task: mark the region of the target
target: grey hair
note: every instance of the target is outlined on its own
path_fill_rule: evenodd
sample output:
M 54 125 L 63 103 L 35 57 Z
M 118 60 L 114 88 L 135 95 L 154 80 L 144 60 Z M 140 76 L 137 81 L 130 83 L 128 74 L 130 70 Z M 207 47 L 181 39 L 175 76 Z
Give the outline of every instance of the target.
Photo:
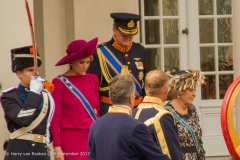
M 112 79 L 109 83 L 109 96 L 112 103 L 113 104 L 126 104 L 131 95 L 135 93 L 135 87 L 133 79 L 132 80 L 131 76 L 127 75 L 121 76 L 123 75 L 118 75 L 113 78 Z

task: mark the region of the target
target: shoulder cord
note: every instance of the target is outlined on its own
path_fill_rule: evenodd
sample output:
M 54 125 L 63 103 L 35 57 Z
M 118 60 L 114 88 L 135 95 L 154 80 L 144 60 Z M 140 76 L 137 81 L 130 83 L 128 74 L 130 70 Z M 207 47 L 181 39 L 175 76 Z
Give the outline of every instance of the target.
M 97 52 L 99 60 L 101 70 L 101 74 L 102 73 L 104 77 L 107 82 L 108 84 L 112 78 L 112 77 L 109 72 L 108 67 L 104 58 L 103 54 L 99 48 L 97 48 Z M 109 90 L 109 87 L 99 87 L 100 88 L 99 90 L 101 91 L 105 91 Z M 102 82 L 102 77 L 101 79 L 100 86 L 101 86 Z

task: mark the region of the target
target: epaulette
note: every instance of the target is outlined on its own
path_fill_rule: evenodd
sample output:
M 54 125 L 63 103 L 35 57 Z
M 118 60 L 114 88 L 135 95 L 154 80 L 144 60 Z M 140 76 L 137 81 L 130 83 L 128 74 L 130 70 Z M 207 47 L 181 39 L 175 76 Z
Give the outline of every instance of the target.
M 5 90 L 2 91 L 3 94 L 11 92 L 11 91 L 16 90 L 16 87 L 12 87 L 10 88 L 9 88 Z
M 103 46 L 108 42 L 104 42 L 100 44 L 99 43 L 98 47 Z
M 140 45 L 144 47 L 145 46 L 141 43 L 137 42 L 132 42 L 135 44 Z

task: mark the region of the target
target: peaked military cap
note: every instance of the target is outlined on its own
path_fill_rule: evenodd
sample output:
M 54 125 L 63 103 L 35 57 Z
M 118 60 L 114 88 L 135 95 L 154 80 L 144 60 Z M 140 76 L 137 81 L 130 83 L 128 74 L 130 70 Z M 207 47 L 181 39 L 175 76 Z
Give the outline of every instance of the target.
M 136 14 L 130 13 L 125 13 L 119 12 L 117 13 L 112 13 L 109 15 L 113 18 L 117 28 L 120 32 L 121 34 L 128 35 L 136 35 L 138 33 L 137 20 L 138 22 L 141 18 L 141 16 Z
M 20 71 L 27 67 L 35 66 L 34 65 L 34 54 L 33 56 L 34 51 L 32 46 L 27 46 L 23 47 L 11 49 L 11 54 L 12 68 L 12 72 Z M 37 52 L 38 66 L 38 67 L 41 66 L 41 60 L 38 53 Z

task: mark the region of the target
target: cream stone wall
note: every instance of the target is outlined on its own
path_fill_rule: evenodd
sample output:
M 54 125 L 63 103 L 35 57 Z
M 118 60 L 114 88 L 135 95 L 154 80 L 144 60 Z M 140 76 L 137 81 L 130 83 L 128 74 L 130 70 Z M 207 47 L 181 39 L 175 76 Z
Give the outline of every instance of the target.
M 0 55 L 1 53 L 0 60 L 0 82 L 2 86 L 1 92 L 6 89 L 14 86 L 17 87 L 19 82 L 19 80 L 16 76 L 11 70 L 11 62 L 10 49 L 25 46 L 31 45 L 32 44 L 30 31 L 29 24 L 25 7 L 25 1 L 16 0 L 5 1 L 7 0 L 0 0 L 0 12 L 1 10 L 0 19 Z M 3 159 L 4 153 L 2 147 L 4 141 L 9 135 L 7 130 L 3 112 L 2 107 L 0 109 L 0 159 Z M 32 2 L 29 2 L 30 9 L 32 13 Z
M 38 0 L 33 2 L 33 0 L 28 0 L 32 14 L 34 12 L 34 24 L 37 42 L 37 45 L 43 64 L 40 68 L 40 75 L 50 81 L 59 74 L 60 74 L 66 71 L 68 66 L 55 67 L 56 62 L 61 58 L 66 55 L 65 51 L 68 43 L 75 39 L 81 39 L 90 40 L 95 37 L 99 37 L 99 44 L 106 41 L 110 40 L 112 33 L 112 25 L 113 21 L 109 14 L 113 12 L 126 12 L 139 13 L 139 0 L 68 0 Z M 0 9 L 2 14 L 0 14 L 0 45 L 1 43 L 0 51 L 1 55 L 0 62 L 0 81 L 2 85 L 2 90 L 6 89 L 13 86 L 17 86 L 19 82 L 15 74 L 11 72 L 10 49 L 12 48 L 24 46 L 31 44 L 31 37 L 24 1 L 16 0 L 0 0 Z M 239 29 L 240 23 L 240 10 L 238 9 L 240 6 L 240 2 L 233 0 L 233 12 L 234 52 L 234 63 L 235 77 L 240 76 L 240 69 L 237 65 L 240 58 L 240 54 L 237 53 L 240 49 L 240 33 Z M 4 153 L 1 147 L 4 141 L 9 135 L 7 130 L 3 112 L 0 108 L 0 159 L 3 159 Z M 240 129 L 239 125 L 240 119 L 237 115 L 237 129 L 240 133 Z M 139 42 L 139 33 L 133 40 Z M 221 157 L 209 157 L 209 159 L 218 159 Z M 238 99 L 236 104 L 240 104 L 240 100 Z M 236 113 L 238 115 L 239 111 L 238 106 Z
M 127 12 L 139 14 L 139 9 L 138 0 L 100 0 L 97 1 L 93 0 L 74 0 L 74 6 L 75 26 L 75 34 L 76 38 L 81 38 L 89 40 L 95 37 L 99 37 L 99 43 L 101 43 L 110 40 L 110 39 L 112 35 L 112 28 L 113 20 L 110 16 L 110 13 L 115 12 Z M 134 41 L 139 41 L 139 34 L 134 37 Z
M 37 47 L 44 65 L 40 66 L 40 75 L 44 77 L 49 81 L 58 75 L 65 72 L 68 67 L 67 65 L 58 67 L 55 67 L 56 62 L 66 55 L 65 51 L 69 42 L 76 39 L 84 39 L 88 41 L 95 37 L 99 37 L 99 43 L 110 40 L 112 33 L 112 25 L 113 21 L 109 14 L 113 12 L 125 12 L 138 13 L 139 9 L 138 0 L 97 0 L 99 1 L 93 0 L 38 0 L 36 1 L 28 0 L 33 18 L 36 37 Z M 0 25 L 0 40 L 1 48 L 0 46 L 1 55 L 0 62 L 1 66 L 0 71 L 0 81 L 2 85 L 2 90 L 6 89 L 13 86 L 17 86 L 19 82 L 15 74 L 11 73 L 10 49 L 27 45 L 31 45 L 31 38 L 29 25 L 25 8 L 25 1 L 15 0 L 5 1 L 7 0 L 0 0 L 0 8 L 1 12 L 0 17 L 1 22 Z M 0 159 L 3 159 L 4 153 L 1 147 L 4 141 L 9 135 L 7 130 L 2 108 L 0 110 Z M 139 35 L 137 35 L 134 40 L 139 42 Z
M 138 13 L 139 9 L 138 0 L 131 0 L 133 1 L 123 0 L 119 1 L 115 0 L 100 0 L 96 1 L 92 0 L 55 0 L 47 1 L 39 0 L 34 3 L 35 12 L 36 34 L 37 43 L 40 47 L 41 53 L 44 53 L 43 57 L 44 61 L 44 68 L 42 72 L 45 77 L 49 80 L 51 80 L 59 74 L 63 73 L 67 69 L 68 65 L 57 67 L 55 67 L 56 62 L 66 55 L 65 51 L 67 46 L 72 40 L 79 39 L 84 39 L 88 41 L 96 37 L 100 38 L 99 39 L 99 43 L 110 40 L 112 33 L 112 26 L 113 20 L 110 16 L 110 13 L 115 12 L 127 12 Z M 139 35 L 136 35 L 134 40 L 139 42 Z

